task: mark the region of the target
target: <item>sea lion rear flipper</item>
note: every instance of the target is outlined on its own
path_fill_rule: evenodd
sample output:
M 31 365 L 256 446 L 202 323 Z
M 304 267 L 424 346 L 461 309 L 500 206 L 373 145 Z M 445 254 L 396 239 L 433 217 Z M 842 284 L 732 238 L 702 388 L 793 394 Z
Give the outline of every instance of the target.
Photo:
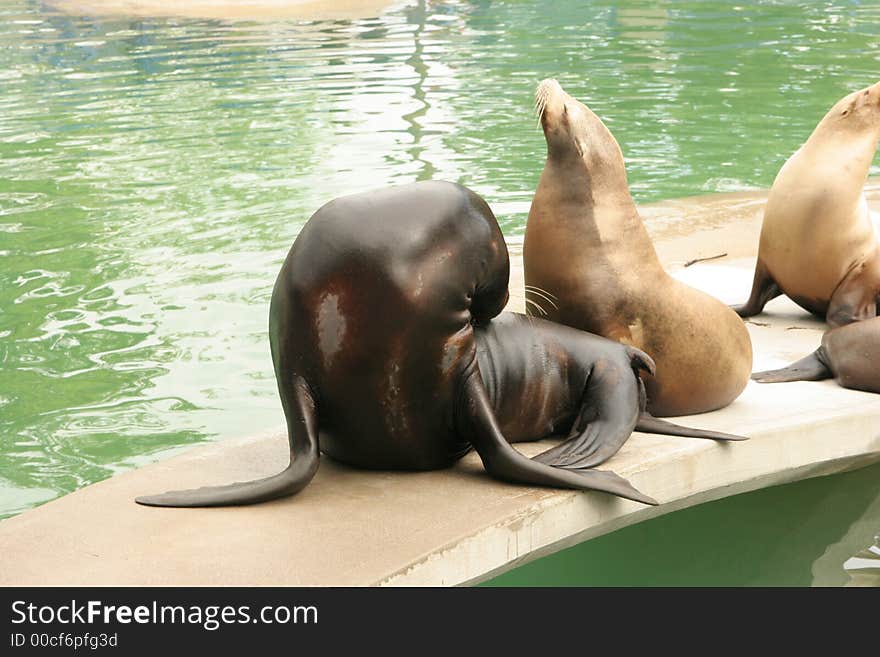
M 464 385 L 462 411 L 465 415 L 461 428 L 480 456 L 486 470 L 491 476 L 511 482 L 582 490 L 599 490 L 646 504 L 657 505 L 657 501 L 641 493 L 626 480 L 611 472 L 596 470 L 579 471 L 558 468 L 527 458 L 511 446 L 500 431 L 480 374 L 476 371 L 468 377 Z
M 762 261 L 758 260 L 756 265 L 752 287 L 749 299 L 745 304 L 731 306 L 734 311 L 742 317 L 747 318 L 761 313 L 766 303 L 782 294 L 781 290 L 766 268 Z
M 290 462 L 287 468 L 278 474 L 252 481 L 180 491 L 172 491 L 156 495 L 142 496 L 135 499 L 137 503 L 148 506 L 177 507 L 206 507 L 254 504 L 294 494 L 307 485 L 317 470 L 319 457 L 317 408 L 307 383 L 300 377 L 295 377 L 292 383 L 292 398 L 288 409 L 288 438 L 290 445 Z
M 700 438 L 729 441 L 739 441 L 748 440 L 748 437 L 716 431 L 699 429 L 681 425 L 657 418 L 644 410 L 640 416 L 635 428 L 638 431 L 646 433 L 681 436 L 685 437 Z
M 754 373 L 750 378 L 761 383 L 772 383 L 798 381 L 815 381 L 827 379 L 833 376 L 832 372 L 823 361 L 823 351 L 821 347 L 808 356 L 784 368 Z

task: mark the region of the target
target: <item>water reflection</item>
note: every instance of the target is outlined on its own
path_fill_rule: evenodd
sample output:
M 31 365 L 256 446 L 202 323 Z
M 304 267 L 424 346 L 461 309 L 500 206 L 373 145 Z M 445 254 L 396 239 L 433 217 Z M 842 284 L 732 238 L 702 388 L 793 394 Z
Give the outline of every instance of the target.
M 542 167 L 544 140 L 531 112 L 535 81 L 553 75 L 608 120 L 625 150 L 633 190 L 640 201 L 769 184 L 781 163 L 808 133 L 833 99 L 876 78 L 880 16 L 876 4 L 827 3 L 816 7 L 724 7 L 715 3 L 595 2 L 499 2 L 451 0 L 407 2 L 375 19 L 259 22 L 183 19 L 93 19 L 55 13 L 37 0 L 13 0 L 0 5 L 0 429 L 0 516 L 6 516 L 189 443 L 281 425 L 266 338 L 266 311 L 276 270 L 305 219 L 325 201 L 342 193 L 428 178 L 454 179 L 478 190 L 497 208 L 502 228 L 513 242 L 522 236 L 526 209 Z
M 880 520 L 879 463 L 853 471 L 770 487 L 681 510 L 607 534 L 526 565 L 488 582 L 497 586 L 547 585 L 563 586 L 843 586 L 862 573 L 849 572 L 851 557 L 871 541 Z
M 844 563 L 844 568 L 849 576 L 851 581 L 846 585 L 851 586 L 865 587 L 867 586 L 874 587 L 880 586 L 880 533 L 874 537 L 874 543 L 858 553 Z
M 839 537 L 828 545 L 824 552 L 812 565 L 813 584 L 820 586 L 866 585 L 874 577 L 874 585 L 880 585 L 880 553 L 872 552 L 877 546 L 865 548 L 873 541 L 877 540 L 877 529 L 880 524 L 880 487 L 873 484 L 869 490 L 868 504 L 863 512 L 855 516 Z M 841 515 L 841 511 L 857 497 L 849 490 L 842 490 L 836 498 L 827 499 L 827 512 Z M 872 569 L 870 559 L 876 559 Z M 873 470 L 878 470 L 878 466 L 873 466 Z

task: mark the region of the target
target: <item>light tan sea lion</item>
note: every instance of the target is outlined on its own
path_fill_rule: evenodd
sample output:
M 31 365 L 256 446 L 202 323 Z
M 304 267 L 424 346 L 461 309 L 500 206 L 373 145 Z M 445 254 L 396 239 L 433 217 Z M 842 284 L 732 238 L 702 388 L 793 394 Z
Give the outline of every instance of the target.
M 744 318 L 760 313 L 769 300 L 784 293 L 805 309 L 822 317 L 833 327 L 876 316 L 878 295 L 880 291 L 880 253 L 863 189 L 880 136 L 880 87 L 879 83 L 850 94 L 835 104 L 820 122 L 804 145 L 783 165 L 772 186 L 763 220 L 757 264 L 750 298 L 744 305 L 733 308 Z
M 748 382 L 752 363 L 752 348 L 746 328 L 733 311 L 718 300 L 672 278 L 663 269 L 629 191 L 622 151 L 611 133 L 591 110 L 567 94 L 554 79 L 541 82 L 536 92 L 537 105 L 548 148 L 546 163 L 529 214 L 524 245 L 525 279 L 529 313 L 610 338 L 648 352 L 656 363 L 656 376 L 646 380 L 649 412 L 660 416 L 695 414 L 723 407 L 735 399 Z

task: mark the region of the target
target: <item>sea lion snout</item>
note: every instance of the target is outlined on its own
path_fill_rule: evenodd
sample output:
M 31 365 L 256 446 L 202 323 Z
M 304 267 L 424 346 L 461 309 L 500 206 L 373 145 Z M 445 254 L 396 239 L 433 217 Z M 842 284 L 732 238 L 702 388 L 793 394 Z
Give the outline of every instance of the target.
M 536 108 L 548 147 L 548 156 L 558 160 L 566 160 L 570 163 L 583 159 L 585 165 L 591 168 L 590 175 L 597 174 L 596 170 L 611 164 L 615 169 L 615 175 L 622 172 L 622 157 L 619 146 L 613 136 L 597 115 L 585 104 L 572 96 L 564 90 L 557 80 L 551 78 L 541 81 L 536 90 Z
M 541 81 L 537 86 L 535 95 L 536 107 L 539 109 L 544 106 L 549 99 L 559 94 L 564 92 L 558 81 L 554 78 L 548 78 Z
M 880 81 L 855 93 L 855 106 L 866 106 L 875 109 L 880 105 Z
M 834 125 L 839 121 L 845 126 L 858 132 L 866 129 L 873 130 L 880 124 L 880 81 L 872 85 L 849 94 L 835 104 L 820 124 L 819 129 L 823 124 Z
M 535 110 L 539 120 L 546 134 L 550 129 L 558 127 L 560 121 L 567 121 L 566 94 L 557 80 L 549 77 L 538 84 L 535 94 Z

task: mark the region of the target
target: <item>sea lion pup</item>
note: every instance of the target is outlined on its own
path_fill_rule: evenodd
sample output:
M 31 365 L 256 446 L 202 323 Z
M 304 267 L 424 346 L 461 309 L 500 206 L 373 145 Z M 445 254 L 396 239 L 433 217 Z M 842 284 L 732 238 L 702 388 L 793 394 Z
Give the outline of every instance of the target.
M 880 291 L 880 258 L 875 231 L 863 192 L 864 185 L 880 136 L 880 87 L 879 83 L 850 94 L 835 104 L 819 123 L 804 145 L 793 154 L 780 170 L 771 188 L 764 215 L 752 290 L 747 303 L 733 308 L 744 318 L 761 312 L 768 301 L 784 293 L 804 309 L 826 319 L 831 328 L 876 316 L 878 295 Z
M 547 428 L 552 409 L 536 406 L 536 399 L 509 412 L 529 416 L 520 420 L 497 416 L 478 363 L 476 329 L 498 315 L 508 300 L 509 258 L 504 238 L 488 205 L 476 193 L 453 183 L 423 182 L 338 198 L 318 209 L 299 233 L 278 275 L 270 306 L 269 337 L 279 392 L 288 427 L 290 462 L 286 470 L 266 479 L 137 498 L 138 503 L 155 506 L 218 506 L 256 503 L 298 493 L 317 471 L 320 451 L 341 462 L 365 468 L 423 470 L 447 467 L 474 447 L 490 476 L 526 484 L 603 491 L 648 504 L 657 503 L 614 473 L 583 469 L 583 460 L 572 460 L 568 451 L 533 461 L 513 448 L 502 432 L 502 426 L 519 438 Z M 590 408 L 601 409 L 603 421 L 579 438 L 589 463 L 622 445 L 638 419 L 635 383 L 615 380 L 611 366 L 604 378 L 599 367 L 576 394 L 589 396 Z M 647 356 L 633 350 L 616 352 L 631 379 L 633 367 L 650 368 Z M 511 379 L 490 380 L 498 408 L 509 409 L 497 391 L 508 390 Z M 627 411 L 616 420 L 604 420 L 607 407 Z M 540 380 L 543 370 L 532 372 L 529 381 Z M 593 420 L 593 413 L 585 411 L 583 422 Z
M 807 380 L 811 381 L 835 378 L 841 387 L 871 392 L 880 393 L 880 318 L 873 318 L 865 321 L 853 323 L 827 331 L 823 336 L 821 346 L 815 352 L 785 368 L 752 374 L 753 379 L 762 383 L 772 383 Z
M 732 402 L 747 384 L 751 370 L 752 351 L 748 333 L 736 314 L 720 301 L 667 275 L 660 262 L 629 191 L 622 151 L 612 134 L 591 110 L 567 94 L 554 79 L 539 83 L 535 101 L 547 143 L 547 159 L 529 213 L 524 245 L 525 278 L 529 313 L 631 345 L 649 353 L 656 363 L 657 375 L 646 380 L 649 413 L 661 416 L 696 414 L 720 408 Z

